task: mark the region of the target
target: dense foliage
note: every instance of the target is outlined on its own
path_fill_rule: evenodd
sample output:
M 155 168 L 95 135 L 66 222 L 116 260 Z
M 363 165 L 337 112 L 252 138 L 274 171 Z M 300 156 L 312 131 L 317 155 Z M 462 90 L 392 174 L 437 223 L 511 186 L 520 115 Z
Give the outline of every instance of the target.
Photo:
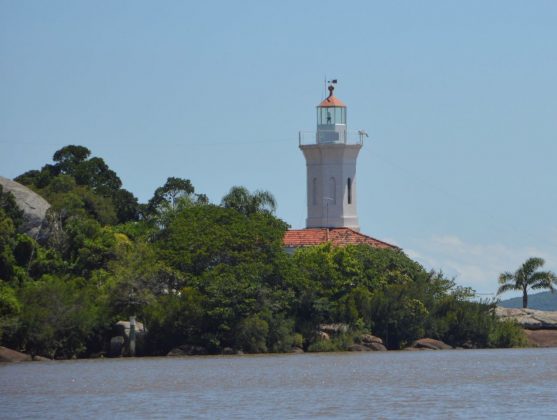
M 312 351 L 344 349 L 365 332 L 381 336 L 389 349 L 399 349 L 424 336 L 443 340 L 452 345 L 487 347 L 520 345 L 523 340 L 517 325 L 498 322 L 490 304 L 472 301 L 473 291 L 460 288 L 440 273 L 431 273 L 399 251 L 372 248 L 367 245 L 339 247 L 325 245 L 301 249 L 290 255 L 283 250 L 282 241 L 287 225 L 273 215 L 276 204 L 270 193 L 233 187 L 219 205 L 210 204 L 205 195 L 196 193 L 189 179 L 169 178 L 145 205 L 138 202 L 101 158 L 92 157 L 89 150 L 81 146 L 68 146 L 54 153 L 53 163 L 22 175 L 16 179 L 38 192 L 53 205 L 48 214 L 47 238 L 39 242 L 17 231 L 23 218 L 12 196 L 0 190 L 0 342 L 6 346 L 50 357 L 83 357 L 106 350 L 113 323 L 135 314 L 148 328 L 143 347 L 144 354 L 165 354 L 174 347 L 185 344 L 201 347 L 214 354 L 228 348 L 248 352 L 285 352 L 296 346 Z M 348 328 L 328 342 L 322 340 L 318 330 L 321 324 L 343 324 Z

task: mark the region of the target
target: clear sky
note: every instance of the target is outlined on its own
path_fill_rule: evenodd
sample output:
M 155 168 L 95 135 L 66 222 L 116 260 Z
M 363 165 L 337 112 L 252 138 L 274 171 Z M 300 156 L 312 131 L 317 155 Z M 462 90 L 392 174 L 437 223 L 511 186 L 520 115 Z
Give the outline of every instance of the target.
M 217 203 L 233 184 L 272 191 L 279 203 L 277 214 L 294 228 L 305 227 L 305 163 L 297 143 L 298 130 L 315 130 L 315 107 L 324 96 L 324 77 L 339 79 L 336 95 L 348 105 L 348 130 L 366 129 L 370 135 L 358 159 L 358 209 L 362 232 L 397 244 L 427 268 L 439 269 L 481 293 L 494 293 L 498 272 L 516 269 L 529 255 L 545 257 L 547 268 L 557 271 L 557 1 L 283 1 L 0 1 L 0 175 L 11 178 L 49 162 L 54 152 L 66 144 L 83 144 L 117 171 L 125 186 L 143 202 L 170 176 L 190 178 L 197 190 Z

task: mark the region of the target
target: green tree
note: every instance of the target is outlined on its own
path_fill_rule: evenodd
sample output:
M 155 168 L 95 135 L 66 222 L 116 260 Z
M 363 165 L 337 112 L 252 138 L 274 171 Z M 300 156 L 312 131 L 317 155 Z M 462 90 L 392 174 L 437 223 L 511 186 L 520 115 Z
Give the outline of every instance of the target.
M 19 227 L 23 221 L 23 212 L 17 205 L 14 195 L 10 192 L 4 192 L 2 184 L 0 186 L 0 207 L 12 221 L 15 227 Z
M 247 188 L 239 186 L 235 186 L 223 197 L 221 205 L 227 208 L 232 208 L 245 215 L 249 216 L 257 212 L 262 212 L 273 213 L 276 209 L 276 200 L 270 192 L 258 190 L 251 194 Z
M 156 213 L 161 205 L 167 205 L 173 208 L 177 205 L 177 201 L 181 197 L 194 195 L 195 190 L 190 180 L 173 177 L 169 177 L 163 186 L 156 189 L 153 196 L 148 203 L 148 210 L 152 213 Z
M 21 300 L 22 306 L 20 318 L 21 326 L 21 340 L 20 347 L 24 348 L 34 354 L 44 355 L 53 358 L 58 357 L 65 358 L 85 354 L 87 339 L 93 331 L 98 319 L 98 313 L 94 304 L 94 291 L 84 287 L 78 279 L 63 279 L 53 276 L 46 276 L 39 281 L 31 282 L 25 285 L 21 292 Z
M 523 308 L 528 308 L 528 289 L 538 290 L 543 289 L 548 289 L 552 292 L 554 292 L 553 284 L 557 284 L 557 276 L 551 271 L 538 271 L 546 262 L 541 258 L 533 257 L 526 260 L 514 273 L 508 272 L 504 272 L 499 275 L 499 282 L 500 286 L 497 293 L 499 295 L 508 291 L 513 290 L 522 291 L 523 297 Z

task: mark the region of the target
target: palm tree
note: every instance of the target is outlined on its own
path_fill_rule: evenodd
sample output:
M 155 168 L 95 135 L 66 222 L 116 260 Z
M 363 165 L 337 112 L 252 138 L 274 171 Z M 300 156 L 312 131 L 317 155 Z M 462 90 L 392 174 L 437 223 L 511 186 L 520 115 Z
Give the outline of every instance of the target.
M 233 208 L 245 215 L 248 216 L 258 212 L 262 212 L 273 213 L 276 208 L 276 203 L 275 199 L 271 193 L 267 191 L 256 190 L 254 193 L 250 193 L 247 188 L 239 186 L 233 186 L 228 194 L 223 197 L 222 201 L 222 205 L 227 208 Z
M 523 308 L 527 308 L 528 304 L 528 288 L 535 289 L 548 289 L 552 292 L 554 292 L 553 284 L 557 284 L 557 276 L 552 271 L 537 271 L 544 265 L 545 261 L 541 258 L 532 257 L 525 261 L 520 268 L 513 273 L 507 272 L 499 274 L 499 282 L 500 286 L 497 292 L 498 295 L 510 290 L 521 290 L 523 293 Z

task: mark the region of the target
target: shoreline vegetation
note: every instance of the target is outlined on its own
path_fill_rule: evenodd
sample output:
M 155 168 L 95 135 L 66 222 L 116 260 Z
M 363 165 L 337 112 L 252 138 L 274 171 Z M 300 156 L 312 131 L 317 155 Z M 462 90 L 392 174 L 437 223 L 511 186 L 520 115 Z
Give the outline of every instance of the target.
M 12 194 L 0 190 L 0 346 L 51 359 L 86 358 L 110 353 L 115 323 L 135 316 L 146 328 L 138 337 L 137 356 L 162 356 L 179 347 L 203 349 L 206 354 L 245 353 L 287 353 L 295 349 L 306 351 L 335 351 L 368 346 L 363 337 L 376 337 L 387 350 L 400 350 L 425 337 L 443 342 L 452 347 L 473 348 L 521 347 L 528 343 L 517 322 L 497 319 L 494 303 L 473 300 L 474 290 L 458 286 L 441 272 L 430 272 L 398 250 L 378 249 L 365 245 L 334 247 L 330 244 L 298 249 L 292 254 L 285 252 L 282 240 L 288 225 L 273 214 L 276 204 L 270 193 L 235 187 L 218 204 L 212 203 L 186 179 L 168 178 L 147 203 L 140 203 L 132 193 L 122 188 L 121 180 L 100 157 L 92 157 L 87 147 L 67 146 L 55 152 L 52 163 L 23 174 L 15 179 L 48 201 L 49 208 L 36 236 L 24 233 L 25 217 Z M 322 331 L 322 325 L 343 325 L 342 331 L 332 334 Z M 125 353 L 125 337 L 120 342 Z

